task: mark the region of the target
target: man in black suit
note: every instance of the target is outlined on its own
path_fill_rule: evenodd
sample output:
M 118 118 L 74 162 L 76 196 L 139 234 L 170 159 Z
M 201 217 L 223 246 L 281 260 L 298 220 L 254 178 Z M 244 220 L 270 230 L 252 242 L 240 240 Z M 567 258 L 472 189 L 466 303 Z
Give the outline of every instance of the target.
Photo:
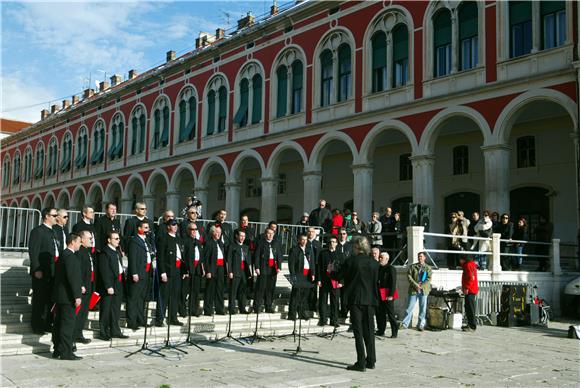
M 94 288 L 95 278 L 95 268 L 96 264 L 92 252 L 92 234 L 87 230 L 83 230 L 79 233 L 80 239 L 80 247 L 76 254 L 78 259 L 80 268 L 82 298 L 81 308 L 76 318 L 74 336 L 75 342 L 80 343 L 87 344 L 91 342 L 91 340 L 84 337 L 83 330 L 88 316 L 90 300 L 95 287 Z
M 320 289 L 319 302 L 319 315 L 320 317 L 318 325 L 323 326 L 325 325 L 329 315 L 330 315 L 330 326 L 339 327 L 338 320 L 339 296 L 339 283 L 335 280 L 331 279 L 327 270 L 329 264 L 335 264 L 339 259 L 339 254 L 336 249 L 338 243 L 336 235 L 329 236 L 329 244 L 327 249 L 321 251 L 317 267 L 317 284 Z M 328 298 L 330 295 L 330 314 L 328 312 Z
M 185 266 L 184 271 L 186 275 L 182 280 L 182 306 L 188 305 L 188 309 L 187 314 L 195 316 L 199 316 L 198 307 L 199 309 L 199 301 L 201 293 L 201 281 L 204 275 L 203 264 L 203 248 L 200 239 L 199 226 L 195 223 L 190 223 L 187 227 L 187 235 L 183 240 L 184 248 Z M 189 304 L 186 303 L 189 299 Z
M 328 269 L 334 279 L 342 281 L 345 285 L 346 299 L 351 313 L 350 317 L 355 340 L 357 355 L 357 362 L 346 369 L 364 372 L 366 368 L 374 369 L 376 361 L 374 323 L 375 310 L 378 304 L 378 281 L 379 263 L 370 257 L 370 245 L 366 237 L 358 236 L 353 239 L 353 257 L 342 264 L 339 272 L 334 272 L 334 266 L 330 265 Z
M 240 219 L 240 225 L 239 230 L 244 231 L 245 235 L 244 244 L 248 246 L 251 254 L 255 251 L 256 246 L 255 235 L 253 231 L 249 225 L 249 219 L 247 215 L 243 215 Z
M 257 287 L 254 303 L 254 311 L 257 312 L 262 308 L 262 304 L 265 303 L 267 313 L 274 313 L 273 305 L 273 301 L 276 284 L 277 273 L 282 269 L 282 250 L 280 246 L 274 239 L 274 230 L 267 228 L 263 236 L 258 242 L 254 256 L 254 269 L 257 280 L 256 289 Z
M 41 335 L 51 330 L 52 319 L 52 315 L 50 314 L 52 289 L 55 265 L 58 260 L 59 256 L 58 244 L 54 232 L 52 228 L 56 222 L 57 212 L 55 208 L 46 208 L 41 211 L 43 224 L 33 228 L 30 234 L 29 239 L 30 275 L 31 275 L 33 295 L 32 296 L 32 315 L 31 324 L 33 332 Z
M 221 239 L 223 228 L 213 224 L 209 229 L 210 238 L 206 241 L 203 252 L 203 261 L 206 277 L 206 286 L 204 298 L 204 315 L 208 316 L 212 316 L 214 312 L 214 304 L 217 315 L 224 315 L 224 280 L 225 272 L 224 268 L 226 259 L 226 249 Z
M 321 242 L 317 240 L 316 228 L 309 227 L 307 231 L 307 241 L 306 250 L 313 263 L 318 263 L 320 254 L 322 247 Z M 318 307 L 317 303 L 318 297 L 318 291 L 317 287 L 314 287 L 309 290 L 306 290 L 307 296 L 307 300 L 308 306 L 310 311 L 316 311 Z
M 383 336 L 385 332 L 387 317 L 389 321 L 391 329 L 391 338 L 397 338 L 398 330 L 398 324 L 395 315 L 394 302 L 398 297 L 397 285 L 396 283 L 397 275 L 395 267 L 389 263 L 390 255 L 386 252 L 381 252 L 379 261 L 380 265 L 379 274 L 379 282 L 380 300 L 378 310 L 376 315 L 377 327 L 376 335 Z
M 293 285 L 290 299 L 288 319 L 292 320 L 296 320 L 296 311 L 301 319 L 309 320 L 309 318 L 306 313 L 308 293 L 308 289 L 300 289 L 299 286 L 309 282 L 314 282 L 316 276 L 315 267 L 315 263 L 307 249 L 307 237 L 304 235 L 298 235 L 298 244 L 291 249 L 288 259 L 288 265 L 291 278 L 299 284 Z
M 326 233 L 330 233 L 332 228 L 332 214 L 330 210 L 326 206 L 326 202 L 323 198 L 319 202 L 319 207 L 311 211 L 309 218 L 309 222 L 310 226 L 315 226 L 322 227 Z
M 56 220 L 56 224 L 52 227 L 55 234 L 59 248 L 59 252 L 61 253 L 67 248 L 66 239 L 69 233 L 66 226 L 69 218 L 68 211 L 65 209 L 58 209 L 57 214 Z
M 56 319 L 53 334 L 53 339 L 54 347 L 53 358 L 59 358 L 62 360 L 78 360 L 82 358 L 73 354 L 73 338 L 75 326 L 76 312 L 75 310 L 81 306 L 81 281 L 79 261 L 75 254 L 81 244 L 79 235 L 71 234 L 66 239 L 67 248 L 63 250 L 61 257 L 56 265 L 54 286 L 53 293 L 53 299 L 56 305 Z
M 352 243 L 348 239 L 348 234 L 347 229 L 343 227 L 339 229 L 337 249 L 338 256 L 338 260 L 335 264 L 335 268 L 339 269 L 342 262 L 348 260 L 352 255 Z M 340 303 L 339 316 L 342 318 L 346 318 L 348 314 L 348 309 L 344 293 L 345 289 L 340 287 Z
M 72 232 L 80 235 L 80 231 L 88 231 L 91 235 L 91 253 L 96 254 L 95 249 L 96 243 L 94 223 L 94 208 L 89 205 L 84 205 L 82 211 L 82 218 L 72 227 Z
M 217 214 L 215 221 L 208 224 L 206 230 L 206 242 L 212 238 L 209 229 L 213 226 L 217 226 L 215 227 L 221 228 L 221 235 L 220 239 L 226 250 L 229 244 L 233 241 L 233 229 L 231 225 L 226 222 L 227 213 L 225 209 L 220 209 Z
M 188 228 L 191 223 L 195 223 L 197 228 L 196 239 L 202 243 L 206 240 L 202 237 L 205 233 L 202 222 L 198 221 L 198 212 L 196 206 L 191 206 L 186 210 L 186 215 L 179 228 L 180 236 L 183 240 L 187 237 L 189 233 Z
M 108 341 L 112 338 L 128 338 L 128 336 L 122 334 L 119 325 L 119 321 L 121 305 L 123 298 L 123 292 L 124 274 L 121 255 L 118 249 L 120 245 L 120 236 L 118 232 L 114 231 L 109 231 L 106 237 L 106 245 L 103 246 L 98 257 L 98 262 L 101 286 L 100 291 L 101 297 L 99 313 L 99 324 L 100 330 L 99 339 Z
M 147 217 L 147 208 L 145 202 L 136 202 L 134 210 L 134 216 L 126 220 L 123 231 L 123 237 L 125 240 L 124 246 L 127 251 L 131 238 L 131 237 L 139 235 L 138 230 L 138 224 L 142 221 L 147 221 L 149 225 L 149 231 L 146 235 L 146 238 L 151 247 L 154 247 L 155 239 L 154 232 L 154 222 Z
M 135 331 L 141 326 L 145 326 L 146 322 L 146 318 L 144 311 L 146 294 L 148 289 L 152 259 L 152 249 L 147 237 L 150 232 L 150 225 L 148 220 L 144 219 L 137 222 L 137 234 L 130 237 L 128 243 L 127 249 L 128 255 L 127 290 L 128 294 L 127 301 L 127 326 Z
M 236 313 L 236 301 L 240 313 L 247 314 L 246 306 L 247 300 L 247 281 L 251 276 L 251 256 L 249 248 L 245 243 L 246 234 L 242 229 L 237 229 L 234 233 L 234 237 L 235 241 L 230 245 L 227 255 L 227 263 L 228 277 L 230 281 L 229 304 L 229 311 L 232 315 Z
M 169 219 L 166 224 L 166 233 L 158 238 L 157 255 L 158 270 L 160 281 L 160 291 L 161 299 L 160 308 L 157 309 L 156 325 L 160 326 L 167 310 L 167 322 L 173 325 L 180 326 L 184 325 L 178 320 L 177 315 L 181 301 L 180 295 L 181 291 L 181 280 L 182 276 L 181 269 L 184 260 L 183 247 L 177 231 L 178 225 L 176 219 Z
M 118 217 L 116 217 L 117 211 L 117 207 L 114 203 L 110 202 L 105 205 L 105 214 L 97 219 L 94 224 L 96 241 L 96 249 L 99 251 L 103 250 L 108 244 L 108 237 L 107 237 L 110 232 L 117 232 L 121 237 L 121 230 L 120 221 Z

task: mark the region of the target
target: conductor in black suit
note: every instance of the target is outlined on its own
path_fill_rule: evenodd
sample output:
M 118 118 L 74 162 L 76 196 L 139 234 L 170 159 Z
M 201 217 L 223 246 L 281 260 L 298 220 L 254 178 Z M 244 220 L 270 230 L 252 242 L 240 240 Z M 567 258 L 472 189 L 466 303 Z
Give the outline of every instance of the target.
M 307 237 L 304 235 L 298 235 L 298 244 L 291 249 L 288 259 L 288 265 L 290 274 L 296 282 L 302 284 L 314 281 L 316 277 L 315 270 L 315 263 L 307 249 Z M 297 286 L 293 285 L 291 294 L 288 319 L 292 320 L 296 320 L 296 311 L 301 319 L 309 320 L 309 318 L 306 314 L 306 307 L 308 296 L 308 289 L 300 290 Z
M 108 242 L 108 236 L 109 232 L 116 232 L 121 236 L 121 230 L 120 221 L 118 217 L 116 217 L 117 207 L 114 203 L 110 202 L 105 205 L 105 213 L 102 217 L 97 218 L 94 225 L 96 238 L 96 247 L 98 251 L 102 250 L 107 246 Z
M 273 300 L 276 284 L 277 275 L 282 268 L 282 251 L 280 246 L 274 239 L 274 230 L 267 228 L 263 236 L 258 243 L 254 255 L 254 270 L 257 278 L 256 289 L 256 296 L 254 302 L 254 312 L 260 311 L 264 302 L 267 313 L 274 313 Z
M 59 254 L 57 242 L 52 228 L 56 222 L 57 212 L 55 208 L 46 208 L 41 211 L 43 223 L 32 229 L 29 238 L 30 273 L 32 281 L 32 310 L 31 325 L 34 333 L 41 335 L 50 330 L 52 319 L 52 315 L 50 313 L 53 279 L 55 268 L 55 263 L 58 259 Z
M 119 325 L 120 311 L 123 298 L 123 292 L 124 274 L 121 255 L 118 249 L 120 244 L 120 234 L 114 230 L 107 233 L 106 244 L 101 250 L 98 257 L 98 263 L 100 275 L 100 281 L 101 285 L 100 290 L 101 297 L 99 313 L 99 323 L 100 333 L 98 338 L 108 342 L 111 338 L 128 338 L 128 336 L 122 334 Z
M 73 354 L 73 339 L 76 315 L 75 309 L 81 305 L 81 281 L 79 260 L 75 253 L 79 248 L 81 243 L 80 237 L 74 233 L 68 236 L 66 241 L 67 247 L 63 252 L 56 266 L 55 273 L 55 279 L 53 293 L 53 298 L 56 305 L 56 319 L 53 334 L 53 339 L 54 347 L 53 358 L 59 358 L 62 360 L 78 360 L 82 358 Z
M 216 225 L 212 225 L 209 229 L 210 238 L 205 243 L 203 254 L 203 261 L 206 277 L 206 286 L 204 300 L 204 315 L 208 316 L 212 316 L 214 312 L 214 304 L 217 315 L 224 315 L 224 284 L 226 257 L 226 249 L 222 241 L 222 229 Z
M 79 234 L 81 241 L 81 245 L 76 254 L 79 260 L 81 281 L 82 301 L 81 308 L 76 318 L 74 338 L 75 342 L 80 343 L 87 344 L 91 342 L 91 339 L 85 338 L 83 335 L 83 330 L 88 316 L 90 300 L 93 292 L 95 289 L 95 269 L 96 263 L 92 251 L 92 234 L 87 230 L 82 230 Z
M 146 320 L 144 312 L 145 300 L 149 282 L 152 259 L 152 249 L 147 237 L 150 232 L 150 225 L 148 220 L 145 219 L 138 221 L 136 235 L 131 236 L 128 241 L 127 250 L 128 255 L 127 290 L 128 294 L 127 301 L 127 326 L 135 331 L 141 326 L 145 326 Z
M 345 286 L 346 299 L 351 313 L 351 322 L 355 340 L 357 355 L 357 362 L 346 369 L 364 372 L 366 368 L 374 369 L 376 361 L 374 323 L 375 310 L 378 305 L 379 298 L 377 285 L 378 283 L 379 263 L 370 257 L 370 245 L 366 237 L 358 236 L 353 239 L 353 256 L 343 264 L 338 272 L 334 272 L 334 265 L 329 265 L 328 269 L 334 279 L 342 281 Z
M 229 247 L 227 255 L 227 262 L 228 278 L 230 283 L 229 302 L 229 312 L 236 315 L 236 303 L 240 313 L 247 314 L 246 306 L 247 300 L 247 287 L 248 279 L 251 278 L 251 256 L 249 248 L 245 243 L 246 232 L 238 228 L 234 233 L 234 241 Z
M 180 296 L 181 290 L 181 280 L 182 276 L 181 269 L 185 257 L 183 253 L 183 247 L 177 231 L 178 225 L 176 219 L 169 219 L 166 224 L 166 233 L 161 235 L 158 239 L 157 254 L 158 271 L 160 278 L 160 287 L 161 303 L 159 303 L 161 310 L 158 307 L 156 322 L 158 326 L 162 323 L 166 310 L 168 316 L 167 320 L 171 325 L 182 326 L 183 324 L 177 319 L 177 314 L 181 300 Z

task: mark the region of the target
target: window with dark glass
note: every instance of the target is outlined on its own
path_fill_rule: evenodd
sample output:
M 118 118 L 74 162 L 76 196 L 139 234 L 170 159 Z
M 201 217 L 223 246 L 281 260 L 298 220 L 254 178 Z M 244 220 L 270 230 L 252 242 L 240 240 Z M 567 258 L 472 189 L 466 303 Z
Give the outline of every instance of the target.
M 379 92 L 386 89 L 387 77 L 387 67 L 386 38 L 386 34 L 382 31 L 378 31 L 373 36 L 371 41 L 372 47 L 372 92 Z
M 460 70 L 466 70 L 476 67 L 478 63 L 478 10 L 477 3 L 472 1 L 461 3 L 458 14 L 459 18 L 459 49 L 460 53 L 459 58 L 460 62 L 459 66 Z
M 287 177 L 285 173 L 281 173 L 279 174 L 278 175 L 278 194 L 285 194 L 287 190 Z
M 291 64 L 292 72 L 292 96 L 291 113 L 293 114 L 301 112 L 302 104 L 303 78 L 303 66 L 301 60 L 296 60 Z
M 32 176 L 32 152 L 29 148 L 25 153 L 24 164 L 24 173 L 23 182 L 28 182 L 31 180 Z
M 219 102 L 218 125 L 218 133 L 224 132 L 226 128 L 227 108 L 227 91 L 225 86 L 221 86 L 218 92 L 219 98 Z
M 541 20 L 542 26 L 542 40 L 543 48 L 546 49 L 557 47 L 563 45 L 566 40 L 566 5 L 564 1 L 542 1 L 540 5 Z
M 280 65 L 277 70 L 277 104 L 276 117 L 280 118 L 286 115 L 287 107 L 288 80 L 288 71 L 286 65 Z
M 180 118 L 178 143 L 180 143 L 194 139 L 195 135 L 197 116 L 197 102 L 195 97 L 191 96 L 188 100 L 182 99 L 179 105 Z M 189 110 L 189 116 L 187 113 Z
M 406 153 L 408 154 L 404 154 L 400 155 L 399 160 L 399 180 L 402 181 L 412 180 L 412 164 L 410 159 L 411 155 L 410 153 Z
M 226 196 L 225 184 L 224 182 L 220 182 L 218 183 L 217 192 L 217 198 L 220 202 L 221 201 L 225 200 Z
M 349 44 L 342 44 L 338 50 L 338 69 L 339 73 L 338 96 L 337 101 L 339 102 L 347 100 L 351 94 L 352 73 L 351 58 L 351 50 Z
M 78 169 L 86 167 L 87 159 L 88 137 L 85 128 L 80 133 L 77 139 L 76 155 L 75 160 L 75 167 Z
M 72 151 L 72 142 L 71 138 L 69 134 L 67 134 L 63 143 L 62 148 L 62 155 L 60 167 L 60 171 L 63 173 L 70 171 L 71 167 Z
M 527 168 L 536 166 L 535 141 L 535 136 L 525 136 L 517 139 L 517 168 Z
M 469 153 L 468 146 L 464 145 L 458 146 L 453 148 L 453 175 L 463 175 L 469 173 Z
M 4 162 L 3 171 L 2 188 L 8 188 L 10 182 L 9 179 L 11 171 L 10 170 L 10 161 L 7 159 L 6 158 Z
M 215 105 L 216 99 L 215 95 L 216 95 L 215 91 L 212 90 L 208 93 L 207 98 L 207 102 L 208 106 L 207 111 L 207 129 L 206 131 L 207 135 L 213 135 L 213 134 L 215 130 Z
M 255 74 L 252 79 L 252 114 L 251 123 L 256 124 L 260 122 L 262 117 L 262 76 L 259 74 Z
M 13 185 L 19 184 L 20 180 L 21 161 L 20 154 L 17 154 L 14 161 L 14 167 L 12 181 Z
M 234 117 L 234 123 L 238 124 L 239 127 L 245 127 L 248 122 L 248 116 L 249 94 L 249 82 L 247 78 L 245 78 L 240 81 L 240 104 L 236 113 Z
M 516 57 L 530 53 L 532 49 L 532 3 L 529 1 L 509 1 L 509 8 L 510 40 L 510 57 Z
M 409 68 L 408 54 L 409 56 L 408 37 L 408 32 L 406 24 L 401 23 L 394 28 L 392 32 L 393 42 L 393 86 L 394 88 L 406 85 L 408 81 Z
M 44 150 L 42 147 L 38 147 L 36 153 L 36 157 L 34 163 L 35 167 L 34 172 L 34 179 L 38 179 L 37 180 L 42 178 L 44 174 Z
M 331 96 L 333 88 L 333 67 L 332 52 L 328 49 L 323 51 L 320 58 L 321 66 L 321 99 L 320 106 L 326 106 L 330 105 L 331 101 Z
M 452 54 L 451 45 L 452 41 L 451 24 L 451 15 L 448 9 L 440 9 L 433 19 L 434 43 L 434 76 L 438 77 L 446 75 L 451 72 L 452 60 L 451 61 Z
M 98 128 L 94 130 L 93 141 L 93 150 L 91 160 L 91 165 L 94 165 L 102 163 L 104 159 L 104 144 L 105 140 L 104 133 L 104 128 Z
M 257 178 L 255 177 L 248 177 L 247 179 L 246 177 L 245 194 L 246 198 L 262 197 L 261 196 L 261 186 Z

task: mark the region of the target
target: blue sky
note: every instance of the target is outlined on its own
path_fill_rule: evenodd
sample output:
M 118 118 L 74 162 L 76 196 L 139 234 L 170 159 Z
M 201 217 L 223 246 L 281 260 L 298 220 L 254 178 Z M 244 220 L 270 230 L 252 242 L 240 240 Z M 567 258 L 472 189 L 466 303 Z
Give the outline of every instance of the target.
M 95 80 L 101 81 L 115 74 L 121 74 L 125 78 L 129 69 L 136 69 L 140 73 L 165 61 L 165 52 L 175 50 L 179 55 L 194 49 L 195 39 L 201 31 L 214 33 L 217 27 L 228 28 L 226 13 L 230 14 L 229 27 L 235 26 L 238 19 L 250 10 L 255 16 L 268 12 L 273 0 L 237 1 L 142 1 L 80 1 L 70 2 L 26 1 L 0 2 L 1 12 L 1 65 L 0 80 L 1 96 L 0 117 L 35 122 L 40 119 L 40 110 L 76 94 L 80 94 L 89 83 L 90 76 L 93 89 Z

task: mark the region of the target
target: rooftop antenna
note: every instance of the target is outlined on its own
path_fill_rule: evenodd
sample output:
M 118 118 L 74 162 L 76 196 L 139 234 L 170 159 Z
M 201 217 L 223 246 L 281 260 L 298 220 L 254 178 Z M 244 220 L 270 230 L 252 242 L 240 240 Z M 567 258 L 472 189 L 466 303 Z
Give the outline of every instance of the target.
M 228 29 L 230 25 L 230 23 L 231 13 L 227 12 L 222 10 L 221 12 L 222 12 L 226 19 L 226 25 Z
M 107 75 L 105 70 L 104 70 L 99 69 L 95 71 L 98 71 L 96 72 L 103 73 L 103 81 L 106 81 L 107 80 L 106 75 Z

